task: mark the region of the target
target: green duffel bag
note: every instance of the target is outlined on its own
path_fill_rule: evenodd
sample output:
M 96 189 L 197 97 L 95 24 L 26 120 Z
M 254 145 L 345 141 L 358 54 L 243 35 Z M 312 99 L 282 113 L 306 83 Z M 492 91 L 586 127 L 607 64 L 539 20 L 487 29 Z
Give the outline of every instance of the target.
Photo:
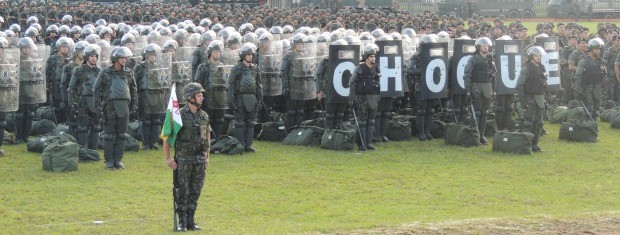
M 283 122 L 266 122 L 266 123 L 262 123 L 262 125 L 260 133 L 258 134 L 256 139 L 262 141 L 272 141 L 279 142 L 286 138 L 287 134 L 286 128 Z
M 75 138 L 74 138 L 70 135 L 67 133 L 60 133 L 56 135 L 54 135 L 50 134 L 42 136 L 39 137 L 33 140 L 28 141 L 27 144 L 27 150 L 31 152 L 33 152 L 42 153 L 47 147 L 49 145 L 53 142 L 63 141 L 68 142 L 76 142 Z
M 284 144 L 289 145 L 312 146 L 320 146 L 321 139 L 324 131 L 324 129 L 319 127 L 311 126 L 298 126 L 290 132 L 287 136 L 283 141 Z
M 347 129 L 340 127 L 337 129 L 325 130 L 321 139 L 321 145 L 320 143 L 321 148 L 325 149 L 341 151 L 346 151 L 353 150 L 356 144 L 356 140 L 357 132 L 355 129 Z
M 31 135 L 35 135 L 35 136 L 48 134 L 49 133 L 55 130 L 56 126 L 56 125 L 53 121 L 45 119 L 41 119 L 41 120 L 33 122 L 31 131 Z
M 469 147 L 476 146 L 480 145 L 480 140 L 478 132 L 476 128 L 468 126 L 463 124 L 457 123 L 450 123 L 446 125 L 445 143 L 449 145 L 456 145 L 465 147 Z
M 495 152 L 499 152 L 519 154 L 532 154 L 532 141 L 534 137 L 533 133 L 525 132 L 515 132 L 501 131 L 497 131 L 494 136 L 493 140 L 492 151 Z
M 315 118 L 317 119 L 306 120 L 301 122 L 301 125 L 304 126 L 313 126 L 323 128 L 325 128 L 325 122 L 324 118 Z
M 416 123 L 416 118 L 415 116 L 407 115 L 396 115 L 392 117 L 392 121 L 406 121 L 410 123 L 411 133 L 412 136 L 417 134 Z
M 411 127 L 411 123 L 407 121 L 397 121 L 391 120 L 388 125 L 388 130 L 386 134 L 386 136 L 389 140 L 394 141 L 407 141 L 412 140 Z
M 563 121 L 583 120 L 589 119 L 585 110 L 583 107 L 574 107 L 576 108 L 568 109 L 565 114 Z
M 34 120 L 40 120 L 44 119 L 49 120 L 54 122 L 56 120 L 54 111 L 53 107 L 49 106 L 41 106 L 43 107 L 38 107 L 35 111 L 35 115 Z
M 568 140 L 579 142 L 597 142 L 598 132 L 597 122 L 588 120 L 584 120 L 582 121 L 568 122 L 564 122 L 561 127 L 559 133 L 559 139 L 563 139 Z
M 611 128 L 618 129 L 620 129 L 620 112 L 619 112 L 614 115 L 614 116 L 610 118 L 610 124 Z
M 497 129 L 497 124 L 495 120 L 487 120 L 486 124 L 486 128 L 485 131 L 484 136 L 488 138 L 493 138 L 498 130 Z
M 437 139 L 444 138 L 446 125 L 443 121 L 438 120 L 434 120 L 432 125 L 431 128 L 430 133 L 432 137 Z
M 550 110 L 549 122 L 552 123 L 559 123 L 563 122 L 567 112 L 568 112 L 568 107 L 564 106 L 557 106 Z
M 101 160 L 101 158 L 99 152 L 96 150 L 90 149 L 83 147 L 79 146 L 78 151 L 79 162 L 86 162 L 97 161 Z
M 8 132 L 5 130 L 0 130 L 0 131 L 4 131 L 4 136 L 3 140 L 0 140 L 5 144 L 15 144 L 16 140 L 16 138 L 12 133 Z
M 48 135 L 61 136 L 69 135 L 69 128 L 67 125 L 63 124 L 58 124 L 54 130 L 52 132 L 48 133 Z
M 78 154 L 78 144 L 74 142 L 65 140 L 61 140 L 57 141 L 54 141 L 47 146 L 42 153 L 42 166 L 43 170 L 57 172 L 72 171 L 76 171 L 78 168 L 78 163 L 79 159 Z
M 616 108 L 607 109 L 602 112 L 600 116 L 601 121 L 606 122 L 611 122 L 611 120 L 616 114 L 620 113 L 620 107 L 614 107 Z
M 244 152 L 244 147 L 242 143 L 235 137 L 226 135 L 218 137 L 212 144 L 211 147 L 211 153 L 219 153 L 229 155 L 243 154 Z

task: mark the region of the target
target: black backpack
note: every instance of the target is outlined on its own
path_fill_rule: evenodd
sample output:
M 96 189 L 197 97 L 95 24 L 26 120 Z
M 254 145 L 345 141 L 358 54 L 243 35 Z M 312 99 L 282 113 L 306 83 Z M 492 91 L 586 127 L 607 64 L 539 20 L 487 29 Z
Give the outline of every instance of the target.
M 220 153 L 229 155 L 242 154 L 244 153 L 244 146 L 236 137 L 225 135 L 219 137 L 214 141 L 213 142 L 211 146 L 211 153 Z
M 321 139 L 321 148 L 326 149 L 340 151 L 346 151 L 353 150 L 356 144 L 357 130 L 355 126 L 345 125 L 340 125 L 335 129 L 325 130 Z
M 534 137 L 533 133 L 525 132 L 517 132 L 497 131 L 494 136 L 492 148 L 492 152 L 499 152 L 519 154 L 532 154 L 532 141 Z
M 298 126 L 291 131 L 283 141 L 284 145 L 290 145 L 311 146 L 320 146 L 324 130 L 323 128 L 312 126 Z
M 401 121 L 391 120 L 388 125 L 388 130 L 386 136 L 389 139 L 393 141 L 407 141 L 412 140 L 411 127 L 411 123 L 407 121 Z
M 258 134 L 256 139 L 262 141 L 270 141 L 279 142 L 285 139 L 287 135 L 287 133 L 286 128 L 283 122 L 267 122 L 263 123 L 259 134 Z

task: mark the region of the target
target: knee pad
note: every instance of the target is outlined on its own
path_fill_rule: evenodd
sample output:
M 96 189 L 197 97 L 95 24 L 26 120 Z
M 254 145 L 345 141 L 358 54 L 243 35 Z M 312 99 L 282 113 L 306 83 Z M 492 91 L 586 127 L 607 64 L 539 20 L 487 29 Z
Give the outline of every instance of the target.
M 35 116 L 34 112 L 33 112 L 29 110 L 26 112 L 24 112 L 24 117 L 27 118 L 31 119 L 35 117 Z
M 23 119 L 24 117 L 24 113 L 20 112 L 16 112 L 14 117 L 16 118 L 14 119 Z
M 375 125 L 375 119 L 369 119 L 367 122 L 368 125 L 373 126 Z
M 116 140 L 119 141 L 126 141 L 124 140 L 128 139 L 128 135 L 125 133 L 117 133 L 116 136 Z
M 233 123 L 232 124 L 234 128 L 240 128 L 240 129 L 244 127 L 244 122 L 240 120 L 233 120 Z
M 335 116 L 336 117 L 340 119 L 344 119 L 345 114 L 343 113 L 336 113 Z
M 104 141 L 108 142 L 112 142 L 114 140 L 114 136 L 113 134 L 109 134 L 106 133 L 102 134 L 102 137 Z

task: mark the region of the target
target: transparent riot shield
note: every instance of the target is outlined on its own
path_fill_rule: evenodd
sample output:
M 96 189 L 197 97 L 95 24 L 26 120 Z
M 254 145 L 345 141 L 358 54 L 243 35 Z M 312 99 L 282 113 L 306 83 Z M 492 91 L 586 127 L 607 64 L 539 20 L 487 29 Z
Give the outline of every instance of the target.
M 171 36 L 161 36 L 160 41 L 159 39 L 158 45 L 163 48 L 166 41 L 170 40 L 174 40 L 175 39 Z
M 177 48 L 172 61 L 171 82 L 176 83 L 176 90 L 177 94 L 182 94 L 182 88 L 192 80 L 191 75 L 191 63 L 190 58 L 191 60 L 192 52 L 197 48 L 191 47 L 181 47 Z M 181 98 L 180 103 L 184 104 L 185 100 Z
M 46 80 L 45 73 L 45 61 L 49 55 L 45 45 L 37 45 L 36 47 L 32 48 L 28 52 L 24 52 L 20 57 L 20 92 L 21 94 L 19 102 L 25 104 L 37 104 L 46 102 L 47 98 Z
M 112 49 L 113 49 L 111 45 L 105 41 L 101 41 L 96 44 L 100 46 L 101 50 L 99 58 L 97 62 L 98 66 L 99 67 L 103 69 L 111 65 L 111 53 Z
M 236 64 L 239 60 L 239 49 L 232 50 L 226 49 L 221 52 L 220 61 L 221 62 L 226 65 L 232 66 Z
M 298 57 L 294 59 L 293 67 L 293 77 L 291 81 L 289 81 L 290 89 L 290 93 L 291 99 L 296 100 L 308 100 L 316 98 L 316 85 L 314 79 L 315 72 L 316 68 L 316 57 Z
M 13 48 L 5 48 L 0 55 L 0 112 L 12 112 L 17 111 L 19 104 L 19 87 L 20 83 L 19 78 L 19 72 L 20 60 L 19 49 Z
M 148 63 L 147 68 L 146 88 L 150 90 L 157 90 L 168 89 L 171 85 L 171 69 L 172 61 L 170 53 L 157 53 L 154 58 L 152 62 Z M 146 60 L 151 59 L 150 57 Z
M 221 64 L 217 66 L 216 70 L 211 73 L 209 78 L 209 85 L 207 94 L 208 98 L 208 104 L 209 108 L 214 109 L 226 109 L 228 96 L 227 95 L 227 83 L 230 72 L 233 66 Z
M 263 91 L 263 95 L 268 96 L 276 96 L 282 94 L 282 84 L 280 76 L 280 68 L 282 57 L 282 41 L 273 41 L 268 45 L 262 45 L 261 50 L 259 50 L 258 66 L 259 66 L 261 73 L 261 79 Z

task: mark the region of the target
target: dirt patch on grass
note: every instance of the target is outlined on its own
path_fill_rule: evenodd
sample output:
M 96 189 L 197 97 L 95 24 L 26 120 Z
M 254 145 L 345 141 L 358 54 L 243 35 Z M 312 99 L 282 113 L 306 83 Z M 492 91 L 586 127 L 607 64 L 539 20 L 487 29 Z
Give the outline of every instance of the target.
M 588 214 L 580 215 L 573 218 L 549 218 L 545 217 L 526 219 L 477 219 L 458 221 L 451 221 L 431 223 L 415 223 L 393 228 L 378 228 L 366 230 L 347 232 L 347 234 L 453 234 L 606 234 L 620 234 L 620 212 L 612 212 L 614 213 L 596 214 L 598 215 Z

